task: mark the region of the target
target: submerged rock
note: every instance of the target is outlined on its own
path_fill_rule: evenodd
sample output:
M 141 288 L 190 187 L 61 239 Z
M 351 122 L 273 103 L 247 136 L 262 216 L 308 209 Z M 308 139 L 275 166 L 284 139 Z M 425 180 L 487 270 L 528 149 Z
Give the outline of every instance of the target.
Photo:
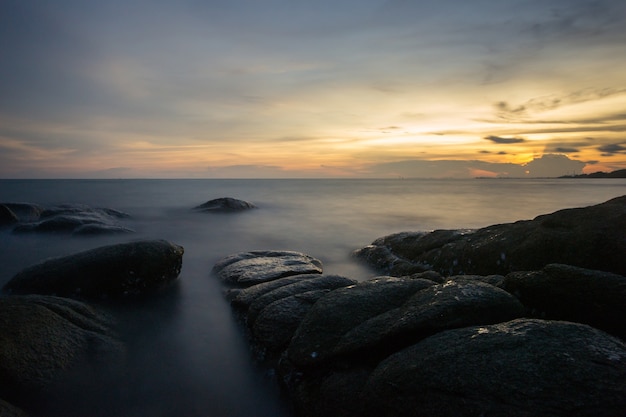
M 0 204 L 6 207 L 14 213 L 20 222 L 30 222 L 37 221 L 44 210 L 42 206 L 35 204 L 30 203 L 14 202 L 6 202 Z
M 161 288 L 175 280 L 180 273 L 184 249 L 180 246 L 163 240 L 138 241 L 101 247 L 67 256 L 47 260 L 27 268 L 15 275 L 3 288 L 5 292 L 16 294 L 48 294 L 84 298 L 119 298 L 144 294 Z
M 12 230 L 16 233 L 28 233 L 32 232 L 43 233 L 50 233 L 93 234 L 129 233 L 134 232 L 120 224 L 118 220 L 129 218 L 128 214 L 110 208 L 93 208 L 83 205 L 64 205 L 47 208 L 20 203 L 6 205 L 15 208 L 25 215 L 19 216 L 21 222 Z
M 19 219 L 15 213 L 9 208 L 5 205 L 0 205 L 0 227 L 4 227 L 13 225 L 19 222 Z
M 626 340 L 626 277 L 606 272 L 591 270 L 560 264 L 551 264 L 538 271 L 514 272 L 504 278 L 503 288 L 517 296 L 529 310 L 530 315 L 541 318 L 572 321 L 591 325 Z
M 562 210 L 530 220 L 490 226 L 473 231 L 461 230 L 441 230 L 428 233 L 406 232 L 390 235 L 376 240 L 370 245 L 355 252 L 356 256 L 363 259 L 375 268 L 391 275 L 400 276 L 432 269 L 444 275 L 476 274 L 481 275 L 499 274 L 504 275 L 510 272 L 524 270 L 538 270 L 551 263 L 561 263 L 626 275 L 626 195 L 595 206 Z
M 353 416 L 392 417 L 415 416 L 418 409 L 420 416 L 537 416 L 624 416 L 626 408 L 626 346 L 619 340 L 588 326 L 574 323 L 522 319 L 489 326 L 476 326 L 439 333 L 391 356 L 378 365 L 369 378 L 361 396 L 363 408 Z
M 193 208 L 197 211 L 208 212 L 233 212 L 257 208 L 257 206 L 249 202 L 229 197 L 219 198 L 208 201 L 205 203 Z
M 106 316 L 84 303 L 58 297 L 33 295 L 29 296 L 0 296 L 0 397 L 25 409 L 33 408 L 42 396 L 77 384 L 82 385 L 92 383 L 105 377 L 114 377 L 115 372 L 121 370 L 125 355 L 125 348 L 109 330 L 110 320 Z
M 219 276 L 225 283 L 241 286 L 248 286 L 289 276 L 309 274 L 322 274 L 322 265 L 321 261 L 303 253 L 288 251 L 252 251 L 240 253 L 223 258 L 217 262 L 213 268 L 213 272 Z

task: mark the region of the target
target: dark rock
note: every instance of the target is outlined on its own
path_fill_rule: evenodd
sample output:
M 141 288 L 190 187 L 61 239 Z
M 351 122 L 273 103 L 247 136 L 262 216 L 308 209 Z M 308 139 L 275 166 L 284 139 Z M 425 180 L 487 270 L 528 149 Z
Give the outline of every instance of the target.
M 247 320 L 249 325 L 253 325 L 259 313 L 271 304 L 284 298 L 295 296 L 311 291 L 332 290 L 356 284 L 356 281 L 341 276 L 333 275 L 309 275 L 310 278 L 304 279 L 302 278 L 297 281 L 261 294 L 251 303 L 247 312 Z
M 542 318 L 571 321 L 588 324 L 622 338 L 626 340 L 626 277 L 606 272 L 591 270 L 560 264 L 549 264 L 540 271 L 516 272 L 507 275 L 504 281 L 503 288 L 518 297 L 529 310 L 532 316 Z
M 301 274 L 261 283 L 245 288 L 239 288 L 229 289 L 226 294 L 227 298 L 231 303 L 232 307 L 240 311 L 245 312 L 255 300 L 265 294 L 287 285 L 314 278 L 320 277 L 320 274 Z
M 232 198 L 227 197 L 225 198 L 221 198 L 210 200 L 205 203 L 194 208 L 194 210 L 198 211 L 207 212 L 233 212 L 257 208 L 258 207 L 249 202 Z
M 479 325 L 486 325 L 509 321 L 524 316 L 525 308 L 515 297 L 503 290 L 482 282 L 459 282 L 449 281 L 444 284 L 432 286 L 419 291 L 398 308 L 390 310 L 362 323 L 344 334 L 334 347 L 334 354 L 347 356 L 359 353 L 370 358 L 377 357 L 381 359 L 387 355 L 411 345 L 426 337 L 444 330 Z
M 115 369 L 120 370 L 124 359 L 124 347 L 110 331 L 108 317 L 89 306 L 77 301 L 57 297 L 33 295 L 0 297 L 0 397 L 27 409 L 42 395 L 60 389 L 59 386 L 71 387 L 71 376 L 79 373 L 83 376 L 77 384 L 86 384 L 96 375 L 110 375 Z
M 213 270 L 225 283 L 241 286 L 248 286 L 289 276 L 322 273 L 322 265 L 321 261 L 303 253 L 288 251 L 253 251 L 240 253 L 223 258 L 216 263 Z
M 617 339 L 586 325 L 571 323 L 521 319 L 489 326 L 479 326 L 442 332 L 391 356 L 382 362 L 371 375 L 361 397 L 363 407 L 354 416 L 475 416 L 626 416 L 626 346 Z
M 294 333 L 314 303 L 332 290 L 329 289 L 323 289 L 319 290 L 314 290 L 282 298 L 270 304 L 259 312 L 251 326 L 253 341 L 257 346 L 258 350 L 265 356 L 268 354 L 272 355 L 276 355 L 283 351 L 287 346 L 292 338 Z
M 43 209 L 35 221 L 28 222 L 20 224 L 14 228 L 14 232 L 19 233 L 35 232 L 50 233 L 99 234 L 124 233 L 129 233 L 133 231 L 118 223 L 118 220 L 130 217 L 129 215 L 116 210 L 105 208 L 93 208 L 83 205 L 64 205 L 60 206 Z
M 260 352 L 276 355 L 286 348 L 297 328 L 314 303 L 320 298 L 332 290 L 355 284 L 355 281 L 337 275 L 310 275 L 311 278 L 299 280 L 272 290 L 263 292 L 257 292 L 258 296 L 249 306 L 245 314 L 245 322 L 250 329 L 253 340 Z M 258 284 L 264 287 L 268 284 Z M 285 281 L 291 278 L 284 278 Z
M 28 417 L 27 413 L 15 406 L 1 399 L 0 400 L 0 417 Z
M 560 210 L 551 214 L 539 216 L 532 220 L 491 226 L 473 231 L 442 230 L 429 233 L 400 233 L 378 239 L 371 245 L 355 252 L 356 256 L 360 257 L 376 268 L 391 275 L 400 276 L 431 269 L 445 275 L 472 274 L 485 275 L 496 274 L 505 275 L 510 272 L 524 270 L 538 270 L 551 263 L 562 263 L 626 275 L 626 195 L 591 207 Z
M 296 331 L 287 350 L 288 359 L 298 368 L 315 367 L 333 360 L 337 358 L 336 346 L 349 331 L 368 320 L 392 309 L 400 307 L 409 298 L 418 291 L 436 285 L 432 281 L 421 279 L 382 277 L 332 291 L 315 303 Z
M 452 276 L 447 279 L 455 282 L 482 282 L 501 288 L 503 285 L 505 277 L 501 275 L 489 275 L 485 276 L 479 275 L 455 275 L 457 276 Z
M 5 292 L 16 294 L 45 294 L 102 299 L 141 295 L 160 288 L 175 280 L 180 272 L 182 264 L 183 247 L 162 240 L 138 241 L 101 247 L 67 256 L 50 259 L 27 268 L 15 275 L 3 288 Z
M 3 227 L 13 225 L 19 222 L 19 219 L 12 210 L 5 205 L 0 205 L 0 227 Z
M 43 207 L 36 204 L 28 203 L 6 202 L 1 204 L 11 210 L 18 218 L 20 222 L 30 222 L 37 221 L 44 210 Z

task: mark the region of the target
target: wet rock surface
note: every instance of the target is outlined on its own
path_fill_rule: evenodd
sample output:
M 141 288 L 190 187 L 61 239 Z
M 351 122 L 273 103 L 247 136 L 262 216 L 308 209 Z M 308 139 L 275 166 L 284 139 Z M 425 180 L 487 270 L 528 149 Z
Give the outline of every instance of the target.
M 44 207 L 29 203 L 1 203 L 0 208 L 0 218 L 7 219 L 11 212 L 14 216 L 12 223 L 14 233 L 53 233 L 83 235 L 128 233 L 134 232 L 122 224 L 122 220 L 130 218 L 128 214 L 109 208 L 94 208 L 84 205 L 64 205 L 49 207 Z
M 49 259 L 25 269 L 14 276 L 3 288 L 4 292 L 10 294 L 44 294 L 64 296 L 76 298 L 105 299 L 119 299 L 146 294 L 164 287 L 177 279 L 181 269 L 184 250 L 181 246 L 162 240 L 153 240 L 149 241 L 138 241 L 105 246 L 62 257 Z
M 207 201 L 207 202 L 193 208 L 197 211 L 212 213 L 220 213 L 235 212 L 258 208 L 252 203 L 246 201 L 228 197 L 223 198 L 219 198 Z
M 528 309 L 528 314 L 532 317 L 570 321 L 588 324 L 626 340 L 626 277 L 601 271 L 590 270 L 561 264 L 551 264 L 538 271 L 526 271 L 514 272 L 507 275 L 502 284 L 503 288 L 518 297 Z
M 321 261 L 303 253 L 288 251 L 253 251 L 251 252 L 244 252 L 229 256 L 218 261 L 213 268 L 213 272 L 219 276 L 223 281 L 231 285 L 246 286 L 274 280 L 282 277 L 310 274 L 322 274 L 322 265 Z
M 370 245 L 355 252 L 356 256 L 362 259 L 381 272 L 395 276 L 400 276 L 432 269 L 444 275 L 476 274 L 481 275 L 497 274 L 504 275 L 510 272 L 540 269 L 551 263 L 560 263 L 626 275 L 626 195 L 594 206 L 561 210 L 550 214 L 538 216 L 534 220 L 520 221 L 514 223 L 495 225 L 473 231 L 465 230 L 439 230 L 432 232 L 403 232 L 379 238 Z
M 115 378 L 123 366 L 125 355 L 125 348 L 110 329 L 111 322 L 109 317 L 92 307 L 78 301 L 50 296 L 31 295 L 27 296 L 0 296 L 0 398 L 24 409 L 36 409 L 38 403 L 43 402 L 46 397 L 62 390 L 85 385 L 107 377 Z M 76 379 L 79 372 L 81 377 Z M 83 376 L 90 375 L 88 379 Z
M 626 411 L 626 347 L 621 341 L 586 325 L 563 322 L 522 319 L 489 326 L 476 326 L 442 332 L 391 356 L 379 364 L 369 377 L 361 395 L 363 402 L 362 416 L 408 416 L 417 414 L 427 416 L 476 416 L 481 415 L 504 416 L 623 416 Z

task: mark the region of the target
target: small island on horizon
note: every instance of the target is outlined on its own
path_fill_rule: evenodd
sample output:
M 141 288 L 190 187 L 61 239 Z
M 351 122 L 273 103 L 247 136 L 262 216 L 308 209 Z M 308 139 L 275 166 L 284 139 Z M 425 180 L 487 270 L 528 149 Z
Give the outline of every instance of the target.
M 600 171 L 588 174 L 570 175 L 561 176 L 558 178 L 626 178 L 626 169 L 622 169 L 609 172 L 604 172 Z

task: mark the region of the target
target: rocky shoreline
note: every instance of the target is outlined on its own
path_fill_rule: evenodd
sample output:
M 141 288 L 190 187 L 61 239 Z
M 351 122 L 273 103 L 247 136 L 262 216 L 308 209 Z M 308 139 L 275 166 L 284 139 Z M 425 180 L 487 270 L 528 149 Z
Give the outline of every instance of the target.
M 214 274 L 223 280 L 231 306 L 245 327 L 258 359 L 275 372 L 277 380 L 289 395 L 296 415 L 305 417 L 338 416 L 626 416 L 626 276 L 626 196 L 596 206 L 563 210 L 527 221 L 496 225 L 474 231 L 456 230 L 396 234 L 379 239 L 354 254 L 384 275 L 362 282 L 312 271 L 322 263 L 304 254 L 268 252 L 238 253 L 215 265 Z M 238 279 L 250 264 L 254 265 L 256 279 Z
M 262 250 L 232 254 L 213 265 L 213 279 L 220 279 L 234 314 L 240 318 L 257 359 L 269 370 L 291 399 L 296 416 L 607 416 L 626 416 L 626 195 L 592 207 L 561 210 L 529 220 L 472 230 L 443 230 L 416 233 L 406 232 L 382 237 L 354 254 L 381 274 L 364 282 L 324 273 L 322 262 L 310 255 L 289 251 Z M 37 264 L 18 273 L 2 288 L 0 307 L 0 416 L 20 416 L 45 414 L 32 405 L 82 383 L 73 371 L 88 369 L 94 381 L 121 378 L 125 364 L 125 343 L 116 335 L 115 324 L 99 306 L 108 303 L 128 303 L 172 287 L 181 269 L 184 248 L 170 242 L 158 240 L 129 242 L 102 247 Z M 4 204 L 3 225 L 40 224 L 43 207 Z M 255 207 L 247 204 L 233 204 L 232 198 L 207 202 L 208 211 L 239 210 Z M 81 207 L 78 216 L 99 220 L 107 213 L 109 220 L 122 218 L 114 211 Z

